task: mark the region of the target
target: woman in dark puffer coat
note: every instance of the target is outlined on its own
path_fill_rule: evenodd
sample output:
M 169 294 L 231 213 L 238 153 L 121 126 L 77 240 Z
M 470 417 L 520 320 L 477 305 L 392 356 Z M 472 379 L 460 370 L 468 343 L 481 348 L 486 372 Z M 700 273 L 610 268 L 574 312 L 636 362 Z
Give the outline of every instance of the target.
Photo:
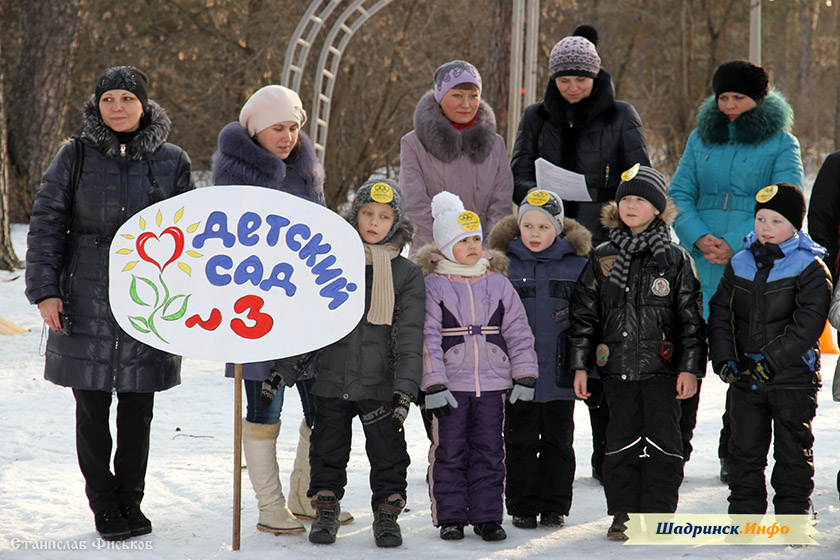
M 608 71 L 600 67 L 600 58 L 596 49 L 598 37 L 596 30 L 588 26 L 579 26 L 572 35 L 558 42 L 552 50 L 549 61 L 551 75 L 543 100 L 526 108 L 520 121 L 511 162 L 514 179 L 513 203 L 520 204 L 529 191 L 536 187 L 535 161 L 541 157 L 564 169 L 584 175 L 592 202 L 564 201 L 565 215 L 578 221 L 592 233 L 592 245 L 596 246 L 608 239 L 606 230 L 601 224 L 600 213 L 603 203 L 614 199 L 620 180 L 620 173 L 636 164 L 650 165 L 641 121 L 634 107 L 628 103 L 616 100 L 611 77 Z M 589 409 L 593 435 L 592 475 L 600 481 L 605 442 L 605 432 L 609 414 L 605 401 L 598 406 L 595 398 Z M 598 381 L 594 379 L 590 381 L 590 390 L 597 394 L 601 393 L 595 386 Z
M 45 379 L 73 389 L 76 405 L 76 441 L 79 463 L 86 482 L 86 491 L 97 528 L 104 540 L 119 540 L 152 532 L 151 522 L 140 511 L 148 453 L 154 394 L 180 383 L 180 357 L 154 349 L 128 336 L 117 324 L 110 311 L 108 292 L 108 254 L 113 233 L 131 216 L 149 205 L 191 189 L 190 161 L 184 150 L 165 142 L 172 124 L 165 111 L 147 96 L 147 77 L 134 67 L 121 66 L 107 69 L 97 80 L 96 91 L 83 106 L 83 160 L 78 185 L 74 185 L 73 164 L 78 142 L 64 144 L 43 177 L 33 208 L 28 237 L 26 295 L 38 308 L 50 330 L 46 353 Z M 109 426 L 109 411 L 113 392 L 118 397 L 116 448 L 113 474 L 110 468 L 112 441 Z

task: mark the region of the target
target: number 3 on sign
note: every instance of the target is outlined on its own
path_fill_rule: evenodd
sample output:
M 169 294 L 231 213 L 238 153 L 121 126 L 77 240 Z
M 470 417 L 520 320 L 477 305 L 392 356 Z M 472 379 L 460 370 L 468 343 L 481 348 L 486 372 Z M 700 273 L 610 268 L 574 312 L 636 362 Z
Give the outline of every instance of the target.
M 264 304 L 264 300 L 260 297 L 255 295 L 247 295 L 238 299 L 234 304 L 234 311 L 239 314 L 248 311 L 246 318 L 254 322 L 250 327 L 242 319 L 236 318 L 230 321 L 231 330 L 240 337 L 250 339 L 257 339 L 266 335 L 273 328 L 273 319 L 270 315 L 260 312 Z M 197 325 L 206 330 L 214 331 L 221 324 L 221 314 L 218 309 L 213 308 L 209 319 L 205 321 L 197 314 L 187 319 L 186 326 L 191 328 Z

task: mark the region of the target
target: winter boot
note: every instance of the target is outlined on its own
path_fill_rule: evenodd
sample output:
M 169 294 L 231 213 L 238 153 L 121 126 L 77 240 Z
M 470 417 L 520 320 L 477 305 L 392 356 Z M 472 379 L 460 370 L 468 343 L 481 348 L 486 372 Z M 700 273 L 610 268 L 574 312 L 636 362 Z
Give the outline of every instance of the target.
M 547 527 L 558 528 L 564 526 L 564 516 L 557 512 L 545 512 L 541 514 L 540 526 Z
M 376 544 L 378 547 L 396 547 L 402 545 L 402 538 L 400 528 L 397 522 L 397 518 L 405 504 L 403 499 L 398 496 L 393 499 L 378 505 L 374 513 L 374 521 L 372 527 Z
M 279 470 L 276 457 L 276 442 L 280 428 L 280 422 L 273 424 L 260 424 L 243 421 L 242 443 L 247 465 L 247 470 L 258 501 L 259 513 L 258 530 L 276 534 L 306 531 L 303 524 L 293 516 L 286 505 L 279 478 Z
M 459 522 L 449 522 L 442 525 L 440 529 L 440 538 L 443 540 L 460 540 L 464 538 L 464 524 Z
M 506 533 L 500 523 L 496 522 L 485 522 L 483 523 L 478 523 L 473 526 L 474 533 L 479 536 L 485 541 L 500 541 L 506 539 Z
M 95 514 L 95 526 L 102 539 L 109 541 L 119 541 L 127 539 L 132 536 L 129 524 L 120 511 L 116 509 L 103 511 Z
M 619 513 L 614 515 L 613 521 L 608 531 L 607 536 L 609 540 L 624 541 L 629 539 L 626 534 L 627 524 L 629 521 L 629 516 L 625 513 Z
M 337 533 L 339 526 L 338 518 L 340 510 L 340 505 L 337 499 L 334 495 L 322 495 L 316 495 L 312 502 L 312 506 L 316 513 L 315 521 L 312 524 L 310 531 L 309 538 L 310 542 L 317 544 L 331 544 L 335 542 Z
M 537 520 L 536 516 L 532 515 L 512 515 L 512 522 L 515 527 L 523 529 L 535 529 L 537 526 Z
M 312 500 L 307 495 L 310 482 L 310 465 L 309 461 L 310 439 L 312 431 L 307 425 L 303 418 L 299 430 L 299 439 L 292 473 L 290 479 L 290 488 L 288 500 L 288 505 L 293 515 L 299 519 L 315 520 L 316 513 L 312 505 Z M 353 521 L 355 517 L 348 511 L 341 510 L 339 514 L 339 524 L 344 525 Z

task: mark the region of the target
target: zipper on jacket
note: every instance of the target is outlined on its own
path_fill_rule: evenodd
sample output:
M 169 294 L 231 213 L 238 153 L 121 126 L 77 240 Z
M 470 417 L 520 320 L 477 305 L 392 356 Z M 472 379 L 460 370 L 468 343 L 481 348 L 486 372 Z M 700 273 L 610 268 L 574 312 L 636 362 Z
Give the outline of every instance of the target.
M 120 144 L 120 155 L 121 157 L 125 157 L 126 155 L 126 145 L 124 144 Z
M 479 349 L 477 336 L 472 336 L 474 349 L 474 372 L 476 391 L 476 397 L 481 397 L 481 391 L 479 373 Z M 471 324 L 473 325 L 477 324 L 474 299 L 472 287 L 472 283 L 468 277 L 465 281 L 470 296 L 471 312 Z
M 119 347 L 120 337 L 118 332 L 115 337 L 115 341 L 114 346 L 112 360 L 112 393 L 116 394 L 117 390 L 117 366 L 119 362 L 118 356 L 119 352 Z

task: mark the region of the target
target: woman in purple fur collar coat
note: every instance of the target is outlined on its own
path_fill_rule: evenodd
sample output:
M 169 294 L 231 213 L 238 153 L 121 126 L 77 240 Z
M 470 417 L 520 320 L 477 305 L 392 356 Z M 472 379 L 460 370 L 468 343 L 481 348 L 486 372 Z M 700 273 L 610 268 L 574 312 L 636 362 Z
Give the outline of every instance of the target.
M 256 185 L 286 192 L 320 205 L 325 205 L 323 168 L 317 158 L 310 140 L 300 129 L 307 119 L 299 96 L 293 90 L 278 85 L 268 85 L 255 92 L 243 106 L 238 121 L 229 123 L 219 134 L 217 151 L 213 156 L 213 185 Z M 283 404 L 283 387 L 279 390 L 272 404 L 266 408 L 260 401 L 262 382 L 268 378 L 273 361 L 243 364 L 243 374 L 247 405 L 246 417 L 243 426 L 243 446 L 249 475 L 258 500 L 259 512 L 258 529 L 276 534 L 305 531 L 303 524 L 296 517 L 313 520 L 314 512 L 306 495 L 309 484 L 309 468 L 308 455 L 314 403 L 310 390 L 313 379 L 301 379 L 297 384 L 303 407 L 304 419 L 300 427 L 300 438 L 291 478 L 288 505 L 282 492 L 276 455 L 276 442 L 280 428 L 280 416 Z M 350 522 L 352 515 L 342 511 L 341 522 Z M 233 377 L 233 363 L 226 366 L 226 376 Z

